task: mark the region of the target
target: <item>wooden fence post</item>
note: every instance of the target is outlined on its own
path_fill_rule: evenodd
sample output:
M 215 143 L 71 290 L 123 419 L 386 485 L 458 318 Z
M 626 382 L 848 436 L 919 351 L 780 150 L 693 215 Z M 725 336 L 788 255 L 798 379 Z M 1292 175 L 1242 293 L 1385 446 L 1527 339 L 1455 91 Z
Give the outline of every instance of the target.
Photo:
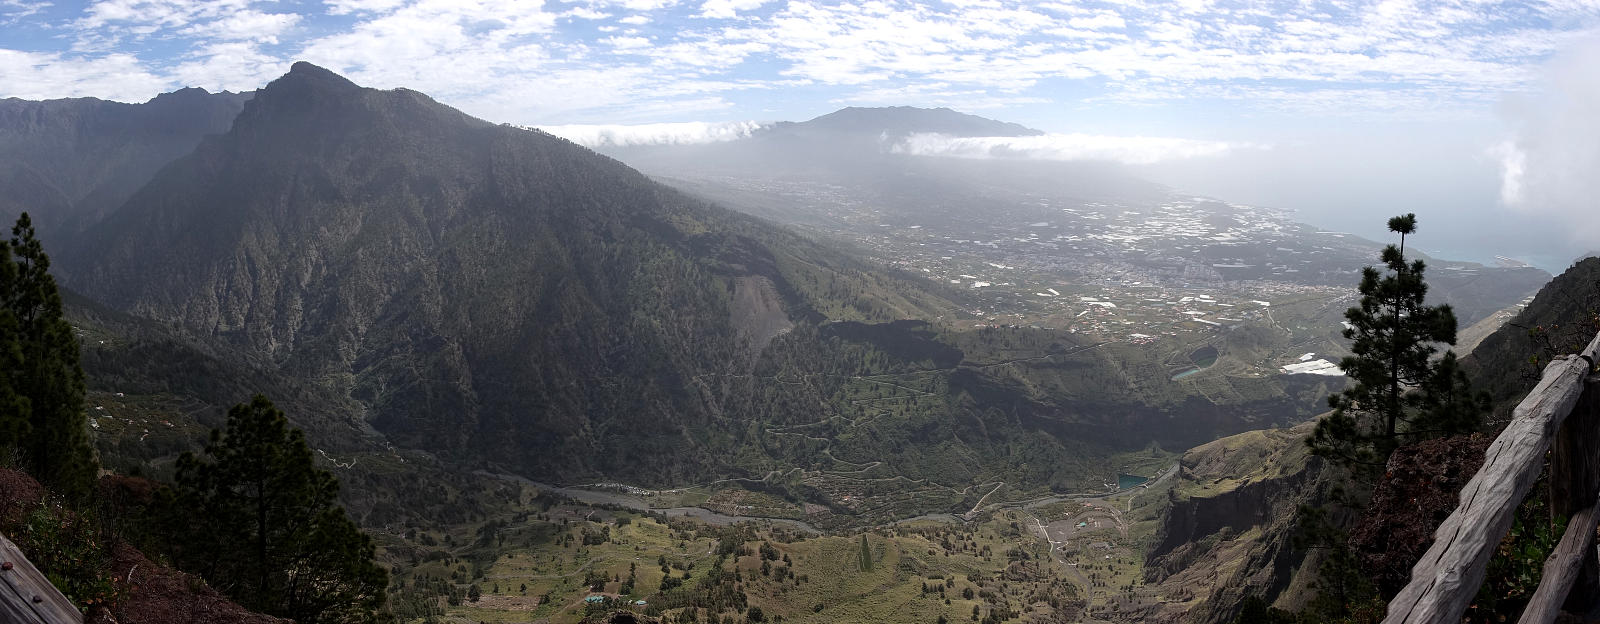
M 1578 511 L 1595 505 L 1600 486 L 1600 377 L 1591 376 L 1586 379 L 1584 389 L 1576 406 L 1557 435 L 1552 448 L 1550 510 L 1553 518 L 1571 519 Z M 1593 556 L 1586 556 L 1579 576 L 1564 606 L 1564 611 L 1586 613 L 1600 600 L 1600 562 Z M 1594 551 L 1592 531 L 1584 552 Z

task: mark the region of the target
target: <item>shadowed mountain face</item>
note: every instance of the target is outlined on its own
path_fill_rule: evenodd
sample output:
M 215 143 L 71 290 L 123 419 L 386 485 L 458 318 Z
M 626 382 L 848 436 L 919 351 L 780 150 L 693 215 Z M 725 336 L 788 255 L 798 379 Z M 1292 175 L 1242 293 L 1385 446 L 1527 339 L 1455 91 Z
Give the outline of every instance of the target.
M 162 171 L 113 215 L 93 228 L 64 259 L 77 289 L 114 307 L 218 337 L 266 356 L 288 374 L 329 383 L 370 407 L 374 425 L 399 444 L 515 466 L 544 475 L 649 473 L 653 482 L 688 477 L 716 464 L 690 434 L 705 427 L 723 399 L 696 386 L 699 377 L 747 372 L 763 345 L 795 322 L 830 317 L 868 320 L 937 313 L 940 301 L 759 222 L 687 198 L 608 158 L 551 136 L 477 120 L 410 90 L 369 90 L 303 62 L 256 94 L 226 134 L 210 138 Z M 853 295 L 827 298 L 813 294 L 826 286 Z
M 169 162 L 193 150 L 204 135 L 226 132 L 250 94 L 212 93 L 193 88 L 165 94 L 138 105 L 87 98 L 42 101 L 0 100 L 0 217 L 9 222 L 22 211 L 29 211 L 45 233 L 79 231 L 117 207 Z

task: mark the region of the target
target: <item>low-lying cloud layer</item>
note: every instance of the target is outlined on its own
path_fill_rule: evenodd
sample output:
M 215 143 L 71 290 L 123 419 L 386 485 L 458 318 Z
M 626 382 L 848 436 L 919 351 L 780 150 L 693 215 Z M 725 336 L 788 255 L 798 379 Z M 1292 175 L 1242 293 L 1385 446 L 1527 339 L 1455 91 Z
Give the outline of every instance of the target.
M 915 133 L 881 147 L 892 153 L 921 156 L 979 159 L 1018 159 L 1064 161 L 1103 161 L 1134 165 L 1146 165 L 1175 160 L 1219 156 L 1243 149 L 1265 149 L 1260 145 L 1166 137 L 1116 136 L 1074 133 L 1018 137 L 960 137 L 935 133 Z M 538 126 L 537 129 L 591 148 L 637 147 L 663 145 L 690 145 L 726 142 L 748 138 L 770 125 L 753 121 L 691 122 L 626 125 L 616 124 L 583 124 Z
M 692 122 L 625 125 L 610 124 L 606 125 L 565 125 L 539 126 L 538 129 L 590 148 L 647 146 L 654 145 L 685 145 L 724 142 L 748 137 L 764 125 L 754 121 L 735 121 L 731 122 Z
M 1501 172 L 1500 200 L 1523 217 L 1544 220 L 1551 238 L 1565 238 L 1588 251 L 1600 250 L 1600 114 L 1600 74 L 1594 70 L 1600 66 L 1600 43 L 1590 43 L 1559 56 L 1547 66 L 1543 92 L 1539 97 L 1513 100 L 1504 105 L 1503 113 L 1512 130 L 1510 137 L 1489 151 L 1498 160 Z
M 1244 145 L 1225 142 L 1162 137 L 1130 137 L 1084 134 L 1052 134 L 1022 137 L 955 137 L 946 135 L 920 133 L 911 135 L 892 147 L 892 152 L 913 155 L 986 159 L 993 158 L 1015 158 L 1066 161 L 1094 160 L 1136 165 L 1146 165 L 1170 160 L 1223 155 L 1240 148 L 1259 148 L 1254 145 Z

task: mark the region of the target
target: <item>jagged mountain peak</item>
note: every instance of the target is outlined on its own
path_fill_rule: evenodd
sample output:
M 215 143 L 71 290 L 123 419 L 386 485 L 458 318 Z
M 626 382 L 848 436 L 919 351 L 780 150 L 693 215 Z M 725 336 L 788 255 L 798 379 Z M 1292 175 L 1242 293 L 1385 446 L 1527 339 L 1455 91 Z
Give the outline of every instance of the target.
M 306 82 L 327 88 L 346 90 L 360 89 L 361 87 L 338 73 L 305 61 L 297 61 L 291 65 L 289 72 L 273 83 L 286 80 Z
M 146 102 L 169 101 L 176 101 L 205 98 L 213 95 L 207 90 L 200 87 L 184 87 L 174 91 L 162 93 L 155 96 Z M 221 92 L 220 94 L 228 92 Z
M 413 146 L 420 137 L 447 135 L 463 128 L 490 125 L 415 91 L 405 89 L 381 90 L 361 86 L 333 71 L 303 61 L 294 63 L 289 72 L 258 90 L 235 122 L 236 138 L 262 145 L 320 142 L 341 149 L 357 149 L 372 141 L 393 141 L 400 137 L 413 137 L 401 143 Z
M 288 73 L 272 81 L 258 91 L 256 96 L 246 107 L 240 118 L 240 122 L 265 116 L 270 112 L 293 114 L 329 119 L 333 117 L 330 113 L 339 108 L 350 104 L 361 96 L 363 88 L 351 81 L 333 72 L 305 62 L 296 62 Z
M 360 108 L 370 110 L 372 104 L 359 101 L 368 94 L 389 93 L 363 87 L 337 73 L 303 61 L 293 63 L 289 72 L 270 82 L 256 93 L 255 106 L 314 114 L 321 116 L 329 115 L 334 109 L 356 105 Z

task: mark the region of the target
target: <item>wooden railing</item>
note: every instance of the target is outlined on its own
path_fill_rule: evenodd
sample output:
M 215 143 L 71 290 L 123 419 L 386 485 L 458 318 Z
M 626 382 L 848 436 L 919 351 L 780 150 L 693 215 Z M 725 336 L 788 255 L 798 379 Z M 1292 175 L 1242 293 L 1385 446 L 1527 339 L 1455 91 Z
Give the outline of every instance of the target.
M 55 588 L 45 576 L 30 563 L 14 543 L 0 535 L 0 622 L 11 624 L 81 624 L 83 617 L 73 604 Z
M 1459 622 L 1480 588 L 1487 564 L 1513 523 L 1515 512 L 1538 477 L 1551 447 L 1551 516 L 1569 518 L 1565 533 L 1545 565 L 1541 582 L 1519 621 L 1524 624 L 1546 624 L 1553 621 L 1570 596 L 1584 601 L 1600 595 L 1600 565 L 1595 548 L 1597 514 L 1596 503 L 1600 498 L 1600 379 L 1592 375 L 1600 349 L 1599 335 L 1579 355 L 1559 357 L 1545 368 L 1541 381 L 1514 410 L 1512 421 L 1488 448 L 1483 466 L 1461 491 L 1458 507 L 1435 531 L 1433 544 L 1412 569 L 1411 580 L 1389 604 L 1385 624 L 1454 624 Z

